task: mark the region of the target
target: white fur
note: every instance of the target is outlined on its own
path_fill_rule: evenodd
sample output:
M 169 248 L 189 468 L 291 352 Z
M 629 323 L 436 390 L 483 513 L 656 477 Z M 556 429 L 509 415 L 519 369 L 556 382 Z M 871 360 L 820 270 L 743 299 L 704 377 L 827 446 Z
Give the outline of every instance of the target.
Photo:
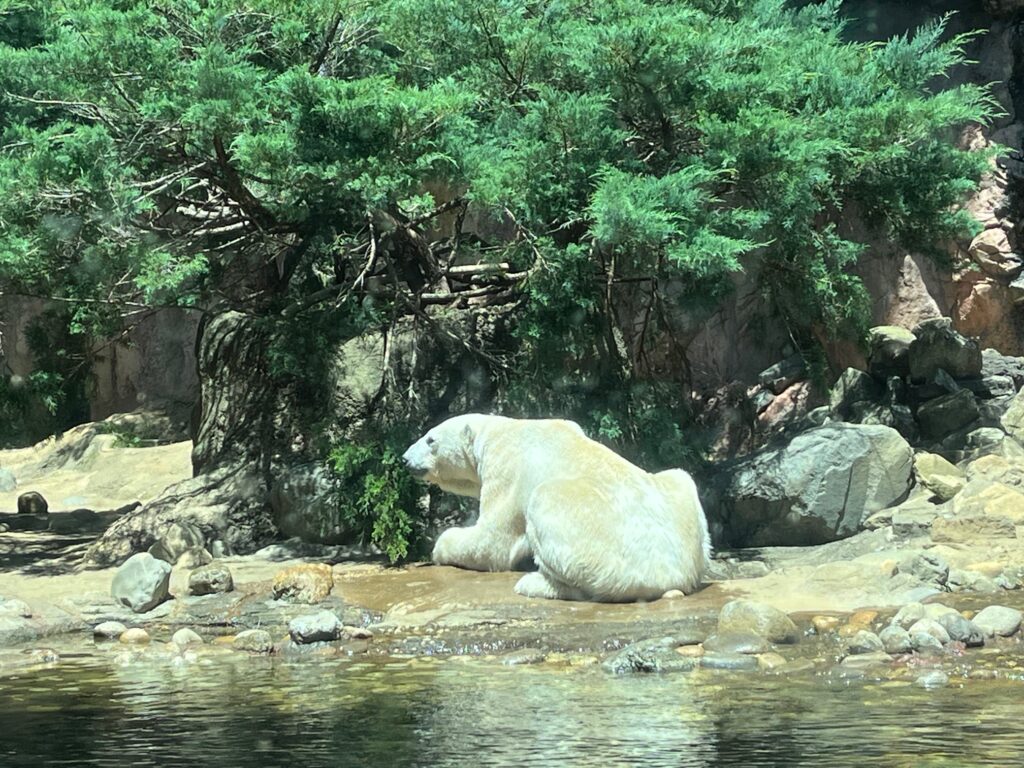
M 480 499 L 480 514 L 475 526 L 447 529 L 438 539 L 433 554 L 434 562 L 479 570 L 509 570 L 531 554 L 539 569 L 522 577 L 515 591 L 528 596 L 580 600 L 613 601 L 654 600 L 673 588 L 689 594 L 697 589 L 711 553 L 707 522 L 691 477 L 680 469 L 653 474 L 636 467 L 607 448 L 587 438 L 576 423 L 559 420 L 520 420 L 471 413 L 444 421 L 409 448 L 404 457 L 412 472 L 448 491 Z

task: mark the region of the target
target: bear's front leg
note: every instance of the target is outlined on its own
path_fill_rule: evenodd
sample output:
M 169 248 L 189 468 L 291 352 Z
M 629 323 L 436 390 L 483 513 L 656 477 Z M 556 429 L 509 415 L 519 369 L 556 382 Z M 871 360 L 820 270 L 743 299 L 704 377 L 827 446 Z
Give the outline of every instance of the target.
M 531 553 L 525 535 L 515 536 L 495 530 L 493 527 L 478 524 L 470 527 L 457 527 L 446 530 L 439 536 L 432 553 L 433 563 L 440 565 L 450 565 L 479 571 L 503 571 L 512 570 Z

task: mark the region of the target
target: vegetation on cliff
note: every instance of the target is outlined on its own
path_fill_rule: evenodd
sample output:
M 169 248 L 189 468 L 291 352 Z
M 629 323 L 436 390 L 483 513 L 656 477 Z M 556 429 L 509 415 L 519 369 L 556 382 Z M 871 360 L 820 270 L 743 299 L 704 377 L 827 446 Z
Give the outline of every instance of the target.
M 836 0 L 795 9 L 780 0 L 607 0 L 379 0 L 5 0 L 0 9 L 0 282 L 3 291 L 53 298 L 68 332 L 110 335 L 160 306 L 230 307 L 315 328 L 362 329 L 445 306 L 488 304 L 515 316 L 513 345 L 475 351 L 508 382 L 509 410 L 570 414 L 608 440 L 637 444 L 656 464 L 678 463 L 687 384 L 685 344 L 676 338 L 671 317 L 679 308 L 713 304 L 741 268 L 751 270 L 799 347 L 809 351 L 821 337 L 861 334 L 866 318 L 865 290 L 849 269 L 862 248 L 842 235 L 844 216 L 864 217 L 907 245 L 928 246 L 970 232 L 973 222 L 955 206 L 972 187 L 987 158 L 955 146 L 955 127 L 987 120 L 995 108 L 985 90 L 969 85 L 935 91 L 933 81 L 962 60 L 965 38 L 944 39 L 941 22 L 881 45 L 846 42 Z

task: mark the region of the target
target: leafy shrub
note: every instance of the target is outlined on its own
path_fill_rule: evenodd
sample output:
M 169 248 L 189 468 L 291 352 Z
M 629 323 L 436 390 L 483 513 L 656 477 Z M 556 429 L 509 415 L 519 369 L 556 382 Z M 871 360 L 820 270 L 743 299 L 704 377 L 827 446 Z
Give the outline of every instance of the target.
M 328 465 L 337 480 L 337 501 L 341 518 L 359 532 L 364 542 L 368 541 L 381 549 L 393 563 L 416 553 L 422 524 L 416 513 L 419 505 L 417 484 L 404 467 L 398 454 L 391 448 L 378 443 L 348 443 L 334 448 L 329 454 Z

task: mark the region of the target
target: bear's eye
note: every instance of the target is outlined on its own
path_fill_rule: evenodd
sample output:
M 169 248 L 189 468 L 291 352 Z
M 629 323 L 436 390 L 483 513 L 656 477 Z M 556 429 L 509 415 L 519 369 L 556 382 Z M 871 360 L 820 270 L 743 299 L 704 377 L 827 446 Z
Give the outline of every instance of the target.
M 431 436 L 427 436 L 426 441 L 427 446 L 432 446 L 436 443 L 436 439 L 435 438 Z

